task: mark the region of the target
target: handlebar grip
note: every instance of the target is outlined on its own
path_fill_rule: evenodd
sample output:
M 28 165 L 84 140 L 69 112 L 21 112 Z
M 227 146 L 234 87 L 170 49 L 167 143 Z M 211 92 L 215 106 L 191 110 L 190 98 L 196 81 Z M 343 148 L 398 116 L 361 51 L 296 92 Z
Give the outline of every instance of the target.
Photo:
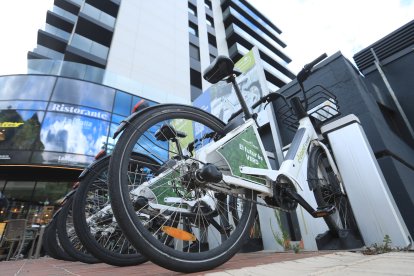
M 305 65 L 302 70 L 298 73 L 296 78 L 299 83 L 300 84 L 301 84 L 307 79 L 311 72 L 311 69 L 318 63 L 327 57 L 327 54 L 325 53 L 321 55 L 313 61 Z
M 313 61 L 306 65 L 305 65 L 304 69 L 305 68 L 309 70 L 313 67 L 318 63 L 327 57 L 327 54 L 325 53 L 321 55 Z

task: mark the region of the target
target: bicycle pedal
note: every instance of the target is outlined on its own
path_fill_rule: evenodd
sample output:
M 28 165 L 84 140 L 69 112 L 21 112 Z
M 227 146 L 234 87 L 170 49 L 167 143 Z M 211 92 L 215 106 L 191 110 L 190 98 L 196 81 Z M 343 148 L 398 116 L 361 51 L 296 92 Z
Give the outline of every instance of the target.
M 333 214 L 336 210 L 335 206 L 333 205 L 329 205 L 331 206 L 327 206 L 319 208 L 318 209 L 318 210 L 313 213 L 313 216 L 316 217 L 324 217 Z

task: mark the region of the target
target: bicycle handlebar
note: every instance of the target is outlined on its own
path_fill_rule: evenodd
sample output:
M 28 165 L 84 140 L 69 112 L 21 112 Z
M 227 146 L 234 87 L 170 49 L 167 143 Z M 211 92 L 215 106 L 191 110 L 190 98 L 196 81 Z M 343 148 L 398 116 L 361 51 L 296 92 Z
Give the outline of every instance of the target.
M 298 73 L 296 78 L 297 80 L 300 84 L 306 80 L 309 76 L 311 72 L 311 69 L 318 63 L 327 57 L 327 55 L 328 54 L 324 53 L 317 58 L 311 62 L 305 65 L 302 70 Z

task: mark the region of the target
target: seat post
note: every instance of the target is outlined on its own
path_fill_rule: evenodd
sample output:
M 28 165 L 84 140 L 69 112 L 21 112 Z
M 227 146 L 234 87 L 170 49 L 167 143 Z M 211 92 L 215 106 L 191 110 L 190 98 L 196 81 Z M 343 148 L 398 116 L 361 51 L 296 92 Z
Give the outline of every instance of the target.
M 246 120 L 252 118 L 252 114 L 251 114 L 249 109 L 242 95 L 238 85 L 236 81 L 235 75 L 234 74 L 230 76 L 227 81 L 232 83 L 233 86 L 235 90 L 236 95 L 241 105 L 241 107 L 245 116 L 245 118 Z

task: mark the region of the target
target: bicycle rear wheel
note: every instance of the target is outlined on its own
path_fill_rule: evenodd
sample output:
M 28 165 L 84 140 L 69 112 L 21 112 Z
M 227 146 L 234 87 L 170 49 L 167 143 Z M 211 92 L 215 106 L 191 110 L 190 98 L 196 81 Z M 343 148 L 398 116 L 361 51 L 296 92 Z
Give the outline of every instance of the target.
M 72 205 L 73 199 L 73 195 L 66 200 L 60 212 L 56 223 L 58 236 L 60 243 L 67 254 L 73 258 L 84 263 L 88 263 L 91 264 L 100 262 L 100 260 L 96 258 L 91 254 L 87 250 L 83 245 L 76 234 L 73 223 Z
M 77 261 L 77 259 L 73 258 L 65 252 L 63 248 L 61 246 L 59 240 L 57 236 L 57 229 L 56 224 L 59 213 L 57 213 L 53 218 L 47 225 L 43 235 L 42 245 L 45 251 L 46 255 L 59 260 L 72 261 Z
M 225 186 L 223 182 L 217 183 L 206 182 L 202 183 L 195 181 L 196 170 L 206 165 L 197 160 L 197 151 L 222 135 L 224 126 L 220 120 L 208 113 L 192 107 L 179 105 L 160 105 L 145 112 L 130 122 L 119 139 L 112 153 L 109 170 L 109 188 L 113 212 L 121 228 L 131 243 L 153 262 L 167 269 L 184 272 L 193 272 L 211 269 L 225 262 L 237 253 L 246 240 L 250 228 L 254 220 L 256 210 L 254 202 L 255 194 L 251 191 L 240 190 L 231 196 L 214 188 L 220 185 Z M 145 184 L 135 186 L 137 174 L 131 168 L 133 156 L 137 151 L 156 159 L 162 164 L 154 174 L 148 174 Z M 218 153 L 215 160 L 208 160 L 224 173 L 230 173 L 229 168 Z
M 334 173 L 329 163 L 325 152 L 321 147 L 317 146 L 312 148 L 309 156 L 308 167 L 308 181 L 312 181 L 313 191 L 316 201 L 319 207 L 325 207 L 329 205 L 335 206 L 336 211 L 331 215 L 324 217 L 324 219 L 329 229 L 333 235 L 338 236 L 338 231 L 343 229 L 356 230 L 357 227 L 347 195 L 342 192 L 338 178 Z
M 146 262 L 148 259 L 139 253 L 126 238 L 113 217 L 109 196 L 107 179 L 108 175 L 109 160 L 109 156 L 99 160 L 93 165 L 82 179 L 74 197 L 73 208 L 74 224 L 77 235 L 83 244 L 93 255 L 106 263 L 117 266 L 126 266 L 137 265 Z M 143 164 L 142 171 L 145 167 L 150 171 L 154 169 L 156 162 L 142 155 L 138 155 L 133 159 Z

